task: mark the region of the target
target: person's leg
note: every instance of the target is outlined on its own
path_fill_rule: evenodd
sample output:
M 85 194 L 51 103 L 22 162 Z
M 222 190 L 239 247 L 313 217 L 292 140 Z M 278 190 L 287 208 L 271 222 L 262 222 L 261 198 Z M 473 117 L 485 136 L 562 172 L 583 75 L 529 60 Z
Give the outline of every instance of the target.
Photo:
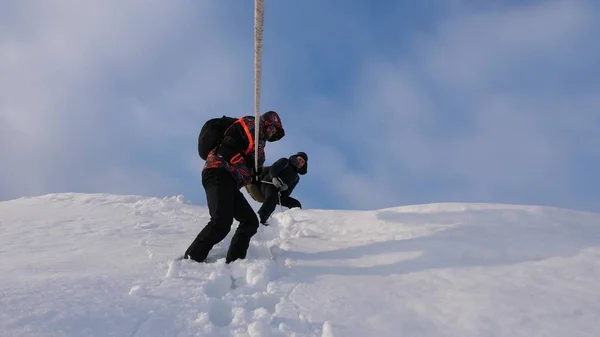
M 269 184 L 263 184 L 262 189 L 263 194 L 265 198 L 265 200 L 262 205 L 258 211 L 260 218 L 260 223 L 265 224 L 268 219 L 274 211 L 278 202 L 279 197 L 278 193 L 278 189 L 274 186 Z
M 184 257 L 200 262 L 205 260 L 213 246 L 222 241 L 230 231 L 234 215 L 234 205 L 236 193 L 239 193 L 234 180 L 227 171 L 220 169 L 208 169 L 203 172 L 202 177 L 202 184 L 205 189 L 207 201 L 211 219 L 208 223 L 197 236 L 186 251 Z
M 240 222 L 232 239 L 226 258 L 226 263 L 232 262 L 238 259 L 245 259 L 251 238 L 256 234 L 259 224 L 258 219 L 253 209 L 244 196 L 239 190 L 235 197 L 234 204 L 234 218 Z
M 302 208 L 300 201 L 297 200 L 297 199 L 287 196 L 281 196 L 281 204 L 283 207 L 292 208 Z

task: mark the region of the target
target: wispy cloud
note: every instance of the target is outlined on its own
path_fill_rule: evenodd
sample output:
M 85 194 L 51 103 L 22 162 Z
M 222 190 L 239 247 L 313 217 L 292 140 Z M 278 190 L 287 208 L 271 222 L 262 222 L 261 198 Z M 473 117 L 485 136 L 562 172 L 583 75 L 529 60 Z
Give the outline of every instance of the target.
M 309 153 L 309 173 L 295 192 L 307 207 L 372 209 L 402 204 L 444 201 L 480 201 L 546 204 L 599 210 L 600 199 L 591 192 L 600 187 L 594 168 L 600 168 L 600 63 L 600 44 L 596 40 L 600 11 L 596 4 L 586 1 L 505 2 L 433 1 L 408 4 L 395 2 L 339 4 L 335 2 L 268 3 L 265 31 L 262 108 L 280 111 L 288 135 L 281 141 L 267 146 L 267 163 L 301 150 Z M 0 199 L 67 190 L 170 195 L 182 193 L 197 202 L 205 201 L 199 174 L 202 163 L 196 154 L 196 135 L 205 119 L 222 115 L 253 115 L 253 3 L 241 5 L 202 2 L 88 1 L 63 0 L 50 2 L 5 1 L 0 6 Z
M 574 193 L 571 162 L 574 154 L 599 151 L 591 145 L 599 142 L 596 123 L 599 117 L 600 82 L 580 78 L 590 69 L 589 52 L 598 55 L 597 43 L 590 45 L 597 12 L 585 2 L 556 1 L 541 4 L 460 12 L 440 22 L 432 33 L 420 34 L 408 53 L 390 53 L 389 57 L 365 63 L 362 75 L 352 96 L 353 107 L 336 116 L 347 116 L 340 124 L 343 131 L 335 135 L 351 148 L 356 159 L 342 169 L 332 165 L 332 171 L 344 171 L 353 178 L 345 191 L 338 190 L 337 196 L 345 199 L 355 208 L 371 208 L 407 203 L 445 201 L 483 201 L 537 203 L 577 206 L 581 201 L 566 192 Z M 359 200 L 351 186 L 360 186 L 369 200 Z M 337 182 L 330 185 L 335 192 Z M 593 202 L 588 202 L 586 207 L 593 207 Z
M 141 0 L 80 2 L 64 0 L 49 2 L 11 2 L 1 5 L 4 18 L 11 22 L 0 36 L 0 117 L 2 121 L 1 139 L 3 159 L 1 182 L 4 198 L 67 189 L 101 191 L 126 190 L 129 185 L 131 193 L 176 193 L 177 185 L 164 186 L 178 179 L 164 179 L 161 183 L 150 179 L 143 185 L 115 176 L 168 176 L 181 171 L 156 164 L 161 161 L 179 161 L 189 153 L 187 148 L 173 151 L 173 142 L 185 139 L 192 147 L 198 121 L 231 96 L 244 74 L 240 74 L 235 45 L 219 42 L 220 35 L 210 29 L 214 24 L 213 9 L 210 4 L 194 4 L 183 2 L 149 3 Z M 185 52 L 178 51 L 183 45 Z

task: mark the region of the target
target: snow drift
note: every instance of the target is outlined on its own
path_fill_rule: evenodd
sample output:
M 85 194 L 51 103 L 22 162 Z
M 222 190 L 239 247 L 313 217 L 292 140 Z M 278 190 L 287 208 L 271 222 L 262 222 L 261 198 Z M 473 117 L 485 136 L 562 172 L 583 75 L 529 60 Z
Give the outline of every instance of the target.
M 271 227 L 261 227 L 251 244 L 247 259 L 226 266 L 223 256 L 231 235 L 211 252 L 213 263 L 203 264 L 175 260 L 209 219 L 206 208 L 185 203 L 182 197 L 156 198 L 94 194 L 56 194 L 0 202 L 0 336 L 338 336 L 600 336 L 600 215 L 554 208 L 489 204 L 437 204 L 408 206 L 371 211 L 293 210 L 276 213 Z

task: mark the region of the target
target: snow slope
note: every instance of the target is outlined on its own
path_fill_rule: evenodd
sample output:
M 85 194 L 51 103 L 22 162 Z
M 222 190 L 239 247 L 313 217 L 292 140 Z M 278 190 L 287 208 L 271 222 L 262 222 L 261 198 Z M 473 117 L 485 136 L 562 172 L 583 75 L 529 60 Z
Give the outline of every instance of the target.
M 488 204 L 438 204 L 398 207 L 373 211 L 277 210 L 271 227 L 261 227 L 253 241 L 247 259 L 226 266 L 222 257 L 231 235 L 214 250 L 215 263 L 174 262 L 208 220 L 206 208 L 187 204 L 179 197 L 163 199 L 132 196 L 73 194 L 55 194 L 0 202 L 0 336 L 317 336 L 321 337 L 378 336 L 600 336 L 600 215 L 552 208 Z

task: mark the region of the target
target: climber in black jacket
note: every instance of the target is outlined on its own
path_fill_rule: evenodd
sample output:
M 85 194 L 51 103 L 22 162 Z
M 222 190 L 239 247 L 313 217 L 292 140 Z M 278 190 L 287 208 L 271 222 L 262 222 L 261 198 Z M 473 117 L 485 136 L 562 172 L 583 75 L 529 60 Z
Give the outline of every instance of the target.
M 266 225 L 266 221 L 274 211 L 278 202 L 284 207 L 293 208 L 301 208 L 301 202 L 290 196 L 300 179 L 299 175 L 303 175 L 307 173 L 307 155 L 303 152 L 299 152 L 287 158 L 281 158 L 269 167 L 265 167 L 262 173 L 261 178 L 262 182 L 261 187 L 261 191 L 264 197 L 264 201 L 258 212 L 261 224 Z

